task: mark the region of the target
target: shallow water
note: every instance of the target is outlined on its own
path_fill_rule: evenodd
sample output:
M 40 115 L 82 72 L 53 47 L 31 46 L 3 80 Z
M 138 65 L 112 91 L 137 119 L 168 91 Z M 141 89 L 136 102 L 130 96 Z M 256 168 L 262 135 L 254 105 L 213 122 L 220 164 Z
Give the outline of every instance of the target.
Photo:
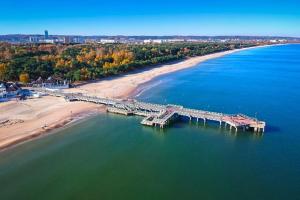
M 164 131 L 140 125 L 141 117 L 127 117 L 110 114 L 103 114 L 46 137 L 23 144 L 17 147 L 0 153 L 0 199 L 201 199 L 300 199 L 300 136 L 298 126 L 300 122 L 300 45 L 286 45 L 246 50 L 202 63 L 195 67 L 160 77 L 148 84 L 150 89 L 142 93 L 138 99 L 151 102 L 179 104 L 189 107 L 229 113 L 242 113 L 257 117 L 267 122 L 266 134 L 260 135 L 245 133 L 233 134 L 212 124 L 205 128 L 201 124 L 179 122 Z

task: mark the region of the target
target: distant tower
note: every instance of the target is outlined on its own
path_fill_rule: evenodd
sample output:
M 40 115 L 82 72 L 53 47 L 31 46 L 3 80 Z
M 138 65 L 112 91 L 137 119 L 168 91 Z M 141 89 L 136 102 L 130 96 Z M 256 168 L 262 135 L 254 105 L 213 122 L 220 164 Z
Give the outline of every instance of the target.
M 49 38 L 48 31 L 49 30 L 45 30 L 45 39 L 48 39 Z

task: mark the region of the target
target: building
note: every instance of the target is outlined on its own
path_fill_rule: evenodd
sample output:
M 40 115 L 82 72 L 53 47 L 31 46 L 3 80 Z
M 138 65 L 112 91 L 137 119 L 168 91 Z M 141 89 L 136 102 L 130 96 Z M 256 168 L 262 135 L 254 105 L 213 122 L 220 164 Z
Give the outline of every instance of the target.
M 63 39 L 63 43 L 67 44 L 72 43 L 71 37 L 67 36 L 66 35 Z
M 95 39 L 85 39 L 84 43 L 85 42 L 87 44 L 92 44 L 97 42 L 97 40 Z
M 78 37 L 74 37 L 73 40 L 74 43 L 84 43 L 84 42 L 83 38 Z
M 287 40 L 285 39 L 281 39 L 279 40 L 278 41 L 278 42 L 283 43 L 287 42 Z
M 0 83 L 0 98 L 5 98 L 7 94 L 6 86 L 5 83 Z
M 39 40 L 40 44 L 41 43 L 54 44 L 55 42 L 55 40 L 53 39 L 46 39 L 44 40 Z
M 118 43 L 118 40 L 110 39 L 102 39 L 101 38 L 100 43 L 105 44 L 114 43 Z
M 20 91 L 22 90 L 20 86 L 16 83 L 7 83 L 6 86 L 7 97 L 13 97 L 17 96 Z
M 152 43 L 152 40 L 150 39 L 145 40 L 143 42 L 144 44 L 148 44 Z
M 35 87 L 41 87 L 50 90 L 66 89 L 70 87 L 69 81 L 60 79 L 61 78 L 54 78 L 50 76 L 48 79 L 44 80 L 40 77 L 35 81 L 32 82 L 32 86 Z
M 10 83 L 0 82 L 0 98 L 12 98 L 17 96 L 22 89 L 21 88 L 17 83 Z
M 32 43 L 38 43 L 39 41 L 39 37 L 34 36 L 30 36 L 32 37 L 29 37 L 29 42 Z
M 146 44 L 160 44 L 168 42 L 166 41 L 168 40 L 160 39 L 152 39 L 154 40 L 150 39 L 146 39 L 148 40 L 144 40 L 143 43 Z
M 157 44 L 161 44 L 167 42 L 167 40 L 159 39 L 156 39 L 152 40 L 152 43 Z
M 18 84 L 14 83 L 7 83 L 1 82 L 0 85 L 0 100 L 3 101 L 3 100 L 6 101 L 8 97 L 9 98 L 12 98 L 17 97 L 17 96 L 21 90 L 21 88 Z
M 172 43 L 176 43 L 185 42 L 185 40 L 183 39 L 168 39 L 167 42 Z
M 46 41 L 49 37 L 48 30 L 45 30 L 45 35 L 44 36 Z
M 146 41 L 145 39 L 143 43 L 146 44 L 155 44 L 153 43 L 159 44 L 163 43 L 163 40 L 157 39 L 153 40 L 151 39 L 147 39 Z

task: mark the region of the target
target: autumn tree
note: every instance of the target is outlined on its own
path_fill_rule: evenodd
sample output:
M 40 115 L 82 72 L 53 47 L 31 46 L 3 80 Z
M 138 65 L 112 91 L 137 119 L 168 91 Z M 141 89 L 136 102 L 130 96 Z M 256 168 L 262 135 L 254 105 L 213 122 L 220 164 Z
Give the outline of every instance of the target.
M 19 80 L 23 82 L 28 82 L 29 78 L 35 80 L 39 77 L 46 78 L 54 75 L 63 79 L 80 80 L 88 80 L 98 78 L 109 75 L 122 73 L 133 69 L 149 65 L 164 63 L 188 57 L 199 56 L 231 49 L 248 47 L 252 44 L 238 43 L 200 43 L 152 44 L 137 45 L 133 44 L 88 44 L 74 45 L 52 44 L 18 44 L 0 43 L 0 80 L 11 81 L 15 81 Z
M 21 73 L 19 76 L 19 78 L 20 82 L 24 83 L 28 83 L 29 81 L 29 74 L 27 73 Z
M 0 80 L 3 81 L 5 80 L 5 75 L 7 68 L 7 64 L 4 63 L 0 63 Z

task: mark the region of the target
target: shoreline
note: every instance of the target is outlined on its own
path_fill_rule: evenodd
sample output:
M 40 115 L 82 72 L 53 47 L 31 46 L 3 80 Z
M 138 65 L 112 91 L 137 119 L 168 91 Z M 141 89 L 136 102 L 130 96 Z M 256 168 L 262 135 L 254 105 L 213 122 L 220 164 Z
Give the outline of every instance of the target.
M 81 114 L 78 115 L 72 118 L 67 119 L 64 121 L 58 124 L 54 124 L 50 127 L 42 131 L 32 132 L 32 134 L 31 134 L 26 137 L 20 138 L 19 140 L 15 140 L 15 141 L 3 146 L 0 146 L 0 153 L 4 151 L 8 150 L 28 142 L 40 139 L 46 136 L 50 135 L 55 134 L 58 132 L 73 126 L 79 123 L 83 122 L 100 114 L 104 113 L 104 111 L 102 111 L 98 113 L 96 112 L 88 112 Z
M 208 60 L 217 58 L 225 56 L 234 53 L 238 52 L 252 49 L 268 47 L 273 46 L 277 46 L 277 44 L 273 45 L 266 45 L 250 47 L 241 49 L 237 49 L 219 52 L 201 56 L 187 58 L 178 62 L 173 62 L 164 64 L 160 64 L 154 67 L 153 66 L 145 67 L 141 69 L 137 69 L 127 73 L 106 78 L 97 81 L 93 81 L 88 83 L 83 83 L 78 87 L 65 90 L 65 92 L 70 92 L 88 94 L 94 96 L 110 98 L 125 99 L 134 97 L 135 92 L 140 89 L 141 85 L 144 85 L 154 79 L 160 76 L 168 74 L 189 68 L 194 67 L 199 64 Z
M 90 116 L 105 112 L 103 106 L 80 102 L 63 102 L 64 99 L 57 97 L 43 97 L 34 101 L 30 99 L 23 102 L 8 102 L 0 104 L 0 113 L 4 115 L 3 119 L 0 118 L 0 123 L 5 117 L 12 119 L 19 117 L 24 123 L 17 123 L 7 127 L 0 127 L 0 152 L 5 150 L 32 140 L 38 138 L 54 133 L 73 124 L 88 118 Z M 146 85 L 154 79 L 160 76 L 168 74 L 196 66 L 200 63 L 234 53 L 247 50 L 258 48 L 268 47 L 277 45 L 264 45 L 262 46 L 257 46 L 240 49 L 231 50 L 200 56 L 185 59 L 176 63 L 161 64 L 155 67 L 151 66 L 140 69 L 124 74 L 88 83 L 83 84 L 75 88 L 64 90 L 67 92 L 79 92 L 102 97 L 113 98 L 135 98 L 139 93 L 143 92 Z M 35 109 L 34 109 L 36 101 L 41 105 Z M 28 104 L 26 108 L 19 106 L 27 103 Z M 1 110 L 8 110 L 9 113 L 1 112 Z M 27 127 L 26 132 L 23 127 L 25 123 Z M 48 125 L 43 128 L 43 124 Z M 22 110 L 17 112 L 17 109 Z
M 4 124 L 0 124 L 0 152 L 23 143 L 52 133 L 61 128 L 66 127 L 81 120 L 100 113 L 104 111 L 104 106 L 80 102 L 74 102 L 74 104 L 69 104 L 62 98 L 47 96 L 37 99 L 30 99 L 21 102 L 13 101 L 0 104 L 0 122 L 3 120 Z M 7 121 L 7 124 L 4 122 Z
M 155 79 L 159 79 L 160 76 L 171 74 L 174 72 L 176 72 L 195 67 L 197 67 L 197 65 L 201 63 L 209 60 L 218 58 L 238 52 L 246 50 L 261 48 L 268 47 L 276 46 L 289 45 L 287 44 L 273 44 L 271 45 L 265 45 L 250 47 L 245 48 L 241 49 L 237 49 L 220 52 L 206 55 L 202 56 L 192 57 L 185 59 L 177 63 L 182 63 L 189 60 L 194 58 L 194 59 L 198 60 L 199 58 L 201 59 L 200 61 L 195 63 L 192 65 L 186 65 L 186 67 L 176 69 L 176 70 L 169 71 L 165 73 L 163 73 L 157 76 L 152 77 L 151 79 L 143 83 L 141 83 L 131 92 L 126 96 L 123 98 L 134 98 L 140 95 L 144 92 L 150 89 L 157 84 L 151 82 Z M 206 58 L 207 55 L 210 58 Z M 209 56 L 212 55 L 212 57 Z

